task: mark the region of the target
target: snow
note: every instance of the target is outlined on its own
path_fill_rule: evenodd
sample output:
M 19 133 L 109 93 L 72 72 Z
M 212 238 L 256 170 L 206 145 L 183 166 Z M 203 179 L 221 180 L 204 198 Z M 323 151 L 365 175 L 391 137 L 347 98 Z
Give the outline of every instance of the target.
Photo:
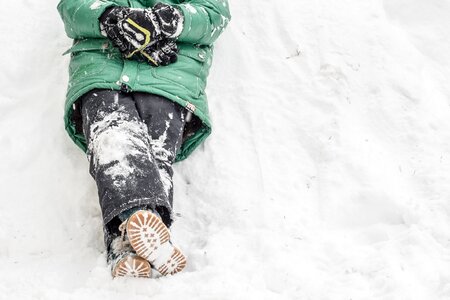
M 354 0 L 282 1 L 230 0 L 233 19 L 217 44 L 208 89 L 214 132 L 205 145 L 188 159 L 175 167 L 175 207 L 178 217 L 172 230 L 174 240 L 189 258 L 187 271 L 175 276 L 158 279 L 112 279 L 105 260 L 100 214 L 94 182 L 89 176 L 87 158 L 72 143 L 64 132 L 62 117 L 67 78 L 68 58 L 61 55 L 70 45 L 56 10 L 57 0 L 36 2 L 18 0 L 3 2 L 0 37 L 0 112 L 0 190 L 0 299 L 9 299 L 137 299 L 450 299 L 450 108 L 450 35 L 450 2 L 440 0 Z
M 100 0 L 96 0 L 98 1 L 93 2 L 90 7 L 91 10 L 94 10 L 99 8 L 103 5 L 101 4 L 104 4 L 104 1 Z

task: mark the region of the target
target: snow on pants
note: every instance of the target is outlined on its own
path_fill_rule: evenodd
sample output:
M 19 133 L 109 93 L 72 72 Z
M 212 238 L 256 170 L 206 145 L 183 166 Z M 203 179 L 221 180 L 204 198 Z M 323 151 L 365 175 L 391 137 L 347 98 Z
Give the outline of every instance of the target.
M 170 227 L 172 220 L 173 189 L 172 182 L 173 171 L 172 166 L 177 152 L 181 145 L 185 121 L 185 109 L 173 102 L 163 97 L 146 93 L 124 93 L 119 91 L 105 90 L 94 90 L 81 97 L 83 125 L 83 130 L 88 146 L 87 154 L 90 165 L 90 173 L 96 182 L 103 219 L 106 246 L 109 246 L 111 241 L 118 233 L 117 229 L 120 222 L 118 215 L 135 208 L 152 209 L 157 211 L 166 225 Z

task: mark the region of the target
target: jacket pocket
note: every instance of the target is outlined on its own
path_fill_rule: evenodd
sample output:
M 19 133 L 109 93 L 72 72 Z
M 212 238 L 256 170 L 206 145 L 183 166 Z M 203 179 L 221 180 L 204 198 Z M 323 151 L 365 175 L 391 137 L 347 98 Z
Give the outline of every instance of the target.
M 188 48 L 181 46 L 179 51 L 179 55 L 188 57 L 192 59 L 203 63 L 207 61 L 208 56 L 208 52 L 205 48 L 195 47 L 190 47 Z
M 81 52 L 86 51 L 100 51 L 104 52 L 109 50 L 112 46 L 108 40 L 104 39 L 88 39 L 86 40 L 81 40 L 75 41 L 72 47 L 63 53 L 63 55 L 64 55 Z
M 70 79 L 69 83 L 72 87 L 80 84 L 84 84 L 88 81 L 93 80 L 103 80 L 105 70 L 108 60 L 113 58 L 114 54 L 110 52 L 109 43 L 104 40 L 101 40 L 97 42 L 89 41 L 89 43 L 77 43 L 65 53 L 71 53 L 71 58 L 69 66 L 69 71 Z
M 205 66 L 208 59 L 209 59 L 208 52 L 201 48 L 191 46 L 187 47 L 180 46 L 177 62 L 171 65 L 152 68 L 152 74 L 155 78 L 166 81 L 170 81 L 170 83 L 183 88 L 193 97 L 198 98 L 202 92 L 203 93 L 206 86 L 206 78 L 207 74 L 205 71 Z

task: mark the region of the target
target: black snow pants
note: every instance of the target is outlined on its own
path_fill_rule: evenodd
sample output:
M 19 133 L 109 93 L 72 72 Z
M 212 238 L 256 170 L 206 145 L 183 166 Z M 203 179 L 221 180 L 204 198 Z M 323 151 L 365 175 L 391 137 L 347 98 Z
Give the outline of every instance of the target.
M 106 247 L 118 235 L 119 215 L 133 209 L 151 209 L 157 212 L 167 226 L 171 226 L 172 218 L 173 192 L 172 179 L 173 173 L 172 166 L 177 152 L 181 146 L 186 114 L 185 108 L 163 97 L 146 93 L 124 93 L 119 91 L 105 90 L 94 90 L 81 97 L 81 111 L 83 122 L 83 130 L 88 146 L 87 154 L 90 165 L 90 173 L 96 182 L 103 219 Z

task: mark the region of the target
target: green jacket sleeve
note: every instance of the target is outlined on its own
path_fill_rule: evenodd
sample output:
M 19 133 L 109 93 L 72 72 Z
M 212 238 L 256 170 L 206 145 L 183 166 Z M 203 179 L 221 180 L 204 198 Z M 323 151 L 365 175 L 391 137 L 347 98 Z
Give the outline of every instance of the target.
M 178 39 L 181 42 L 205 45 L 211 45 L 220 35 L 228 24 L 231 18 L 228 2 L 227 0 L 186 0 L 186 1 L 176 6 L 181 10 L 184 16 L 184 27 L 182 32 Z
M 116 5 L 112 2 L 107 0 L 61 0 L 57 7 L 65 26 L 65 30 L 68 37 L 73 39 L 86 38 L 103 38 L 100 32 L 99 18 L 105 10 L 106 8 Z

